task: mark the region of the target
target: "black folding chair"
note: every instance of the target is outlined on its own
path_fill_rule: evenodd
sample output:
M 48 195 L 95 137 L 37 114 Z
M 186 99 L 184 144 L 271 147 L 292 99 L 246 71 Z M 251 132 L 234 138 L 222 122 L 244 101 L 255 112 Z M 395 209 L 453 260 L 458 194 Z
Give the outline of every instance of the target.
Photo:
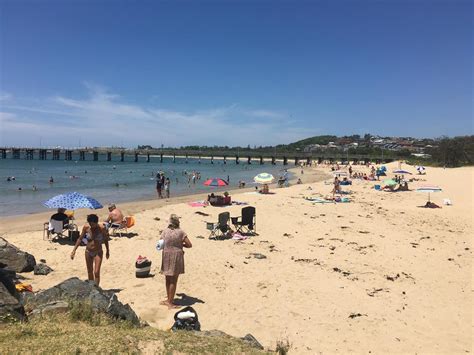
M 256 234 L 256 211 L 255 207 L 249 206 L 242 208 L 241 217 L 231 217 L 232 223 L 235 227 L 237 232 L 244 234 L 247 233 L 251 233 Z
M 226 239 L 231 236 L 229 234 L 232 230 L 229 224 L 230 216 L 230 212 L 223 212 L 218 215 L 218 222 L 216 223 L 206 222 L 206 227 L 210 232 L 209 239 Z

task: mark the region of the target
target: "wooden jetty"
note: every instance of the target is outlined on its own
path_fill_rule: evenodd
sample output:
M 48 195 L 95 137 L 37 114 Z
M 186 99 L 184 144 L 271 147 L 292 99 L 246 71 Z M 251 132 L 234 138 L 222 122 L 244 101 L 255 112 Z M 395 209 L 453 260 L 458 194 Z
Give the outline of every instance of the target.
M 290 160 L 296 165 L 303 163 L 310 164 L 316 161 L 320 163 L 324 161 L 337 162 L 368 162 L 385 163 L 393 161 L 393 158 L 385 158 L 381 156 L 349 154 L 341 151 L 313 152 L 261 152 L 257 150 L 219 151 L 208 151 L 173 149 L 134 149 L 112 148 L 39 148 L 11 147 L 0 147 L 0 159 L 52 160 L 81 161 L 89 160 L 96 161 L 113 161 L 112 156 L 118 156 L 120 162 L 131 161 L 125 157 L 129 157 L 136 162 L 143 161 L 150 162 L 151 160 L 163 163 L 164 158 L 171 158 L 175 164 L 177 158 L 184 159 L 187 163 L 189 159 L 208 159 L 212 165 L 215 159 L 219 159 L 225 164 L 231 159 L 237 164 L 242 162 L 249 164 L 255 163 L 262 164 L 269 161 L 272 165 L 280 162 L 286 166 Z

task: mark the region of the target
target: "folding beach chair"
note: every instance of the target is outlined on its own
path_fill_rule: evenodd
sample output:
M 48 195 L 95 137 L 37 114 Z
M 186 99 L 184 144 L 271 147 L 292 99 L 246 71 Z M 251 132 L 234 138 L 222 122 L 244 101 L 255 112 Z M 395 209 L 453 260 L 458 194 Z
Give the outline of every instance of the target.
M 215 239 L 213 240 L 222 239 L 227 239 L 229 236 L 229 234 L 232 230 L 229 224 L 230 216 L 230 212 L 223 212 L 218 215 L 218 222 L 216 223 L 206 222 L 206 227 L 210 232 L 209 239 Z
M 72 240 L 72 233 L 68 232 L 71 231 L 77 230 L 77 226 L 73 223 L 65 224 L 61 221 L 52 219 L 48 222 L 44 223 L 43 237 L 44 241 L 46 239 L 51 240 L 55 238 L 61 238 L 67 236 Z M 64 234 L 68 233 L 68 235 Z
M 248 206 L 243 208 L 242 209 L 241 216 L 237 217 L 231 217 L 232 223 L 235 227 L 237 232 L 244 234 L 245 233 L 251 233 L 256 234 L 256 211 L 255 207 Z
M 135 220 L 133 216 L 127 216 L 122 223 L 112 223 L 110 226 L 111 231 L 110 235 L 113 235 L 118 234 L 121 238 L 123 231 L 128 234 L 128 228 L 130 228 L 134 226 L 135 222 Z

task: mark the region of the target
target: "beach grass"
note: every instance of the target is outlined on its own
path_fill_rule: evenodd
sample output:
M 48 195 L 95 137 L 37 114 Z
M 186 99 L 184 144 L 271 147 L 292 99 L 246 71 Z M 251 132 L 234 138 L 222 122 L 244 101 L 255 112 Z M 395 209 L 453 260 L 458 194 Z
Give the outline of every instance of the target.
M 260 354 L 265 352 L 251 347 L 238 339 L 228 336 L 199 336 L 191 332 L 182 331 L 176 332 L 163 331 L 150 327 L 135 327 L 128 322 L 112 320 L 104 315 L 97 314 L 80 317 L 76 311 L 32 320 L 24 323 L 18 322 L 6 324 L 0 324 L 0 354 L 25 352 L 40 353 L 145 353 L 163 354 L 180 353 L 192 354 L 203 353 L 228 354 L 238 353 L 253 354 Z

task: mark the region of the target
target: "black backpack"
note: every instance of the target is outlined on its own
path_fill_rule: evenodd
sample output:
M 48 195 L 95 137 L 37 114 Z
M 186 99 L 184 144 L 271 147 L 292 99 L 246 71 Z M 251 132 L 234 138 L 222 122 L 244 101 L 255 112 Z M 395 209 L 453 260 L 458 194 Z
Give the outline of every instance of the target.
M 197 313 L 192 307 L 188 306 L 175 313 L 174 318 L 175 322 L 174 323 L 171 330 L 174 331 L 179 330 L 198 331 L 202 330 L 199 322 Z M 185 319 L 180 319 L 178 318 L 178 314 L 188 311 L 195 313 L 195 317 L 193 317 Z

